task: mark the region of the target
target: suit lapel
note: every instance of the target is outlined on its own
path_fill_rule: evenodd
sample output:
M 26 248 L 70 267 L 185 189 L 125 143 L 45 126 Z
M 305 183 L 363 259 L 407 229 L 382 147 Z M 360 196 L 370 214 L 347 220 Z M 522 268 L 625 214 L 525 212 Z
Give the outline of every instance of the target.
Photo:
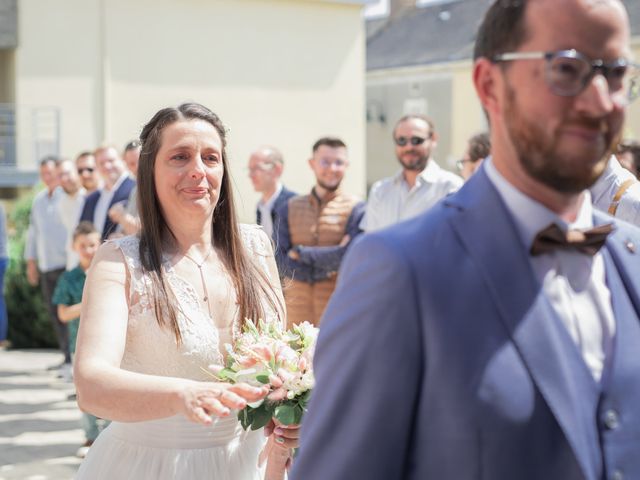
M 601 469 L 597 435 L 592 415 L 596 408 L 598 391 L 569 336 L 544 295 L 534 275 L 526 252 L 528 248 L 522 244 L 511 215 L 482 168 L 463 189 L 444 203 L 458 210 L 457 214 L 451 216 L 451 222 L 465 248 L 482 273 L 487 291 L 496 306 L 500 319 L 510 335 L 533 379 L 568 440 L 587 479 L 594 480 Z

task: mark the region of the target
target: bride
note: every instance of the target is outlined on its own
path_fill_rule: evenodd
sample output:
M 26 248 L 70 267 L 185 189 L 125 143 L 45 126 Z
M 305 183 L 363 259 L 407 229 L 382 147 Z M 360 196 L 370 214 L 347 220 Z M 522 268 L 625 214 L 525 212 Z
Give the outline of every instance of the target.
M 80 409 L 113 421 L 91 448 L 78 473 L 78 479 L 211 479 L 248 480 L 283 478 L 291 449 L 297 446 L 298 428 L 267 428 L 268 446 L 263 432 L 243 432 L 234 411 L 267 395 L 267 389 L 241 384 L 231 385 L 215 381 L 202 369 L 211 364 L 224 364 L 223 344 L 232 342 L 244 322 L 261 318 L 282 324 L 284 319 L 279 280 L 269 239 L 258 227 L 240 227 L 236 221 L 231 185 L 227 170 L 225 130 L 219 118 L 203 106 L 191 103 L 158 111 L 141 132 L 142 149 L 138 177 L 138 199 L 142 228 L 138 237 L 128 237 L 105 243 L 95 256 L 85 287 L 74 374 Z M 258 456 L 263 449 L 269 455 L 268 471 L 258 467 Z

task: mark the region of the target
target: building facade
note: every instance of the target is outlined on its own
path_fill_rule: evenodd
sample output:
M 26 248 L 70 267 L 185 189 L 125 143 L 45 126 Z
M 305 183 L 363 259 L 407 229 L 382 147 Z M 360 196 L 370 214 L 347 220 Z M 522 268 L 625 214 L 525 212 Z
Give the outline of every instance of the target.
M 364 146 L 365 142 L 364 95 L 365 33 L 361 10 L 369 0 L 65 0 L 0 0 L 0 73 L 0 104 L 14 116 L 13 150 L 0 160 L 0 185 L 7 187 L 34 182 L 39 158 L 48 153 L 72 157 L 105 141 L 120 146 L 138 135 L 143 124 L 160 108 L 190 100 L 202 103 L 218 113 L 228 127 L 231 173 L 241 196 L 241 219 L 252 220 L 256 197 L 244 169 L 250 152 L 264 142 L 282 148 L 285 158 L 284 182 L 302 192 L 314 182 L 307 165 L 312 143 L 322 135 L 342 136 L 350 148 L 352 165 L 346 181 L 348 190 L 365 194 Z

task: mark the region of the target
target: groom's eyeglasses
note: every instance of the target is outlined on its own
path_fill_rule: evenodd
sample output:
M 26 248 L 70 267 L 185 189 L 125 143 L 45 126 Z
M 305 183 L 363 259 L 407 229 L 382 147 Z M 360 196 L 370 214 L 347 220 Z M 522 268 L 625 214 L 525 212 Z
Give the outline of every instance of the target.
M 95 169 L 90 167 L 86 167 L 82 168 L 78 168 L 78 174 L 82 175 L 86 170 L 89 173 L 93 173 Z
M 407 137 L 401 136 L 393 139 L 396 145 L 401 147 L 406 146 L 409 142 L 413 146 L 417 146 L 423 144 L 428 138 L 421 137 L 417 136 Z
M 579 95 L 589 84 L 594 77 L 599 74 L 606 79 L 611 100 L 621 106 L 626 106 L 640 95 L 640 67 L 624 58 L 620 58 L 606 63 L 602 59 L 594 60 L 577 51 L 573 49 L 551 52 L 508 52 L 497 55 L 492 58 L 493 63 L 508 62 L 522 60 L 546 60 L 545 80 L 551 91 L 558 96 L 569 97 Z

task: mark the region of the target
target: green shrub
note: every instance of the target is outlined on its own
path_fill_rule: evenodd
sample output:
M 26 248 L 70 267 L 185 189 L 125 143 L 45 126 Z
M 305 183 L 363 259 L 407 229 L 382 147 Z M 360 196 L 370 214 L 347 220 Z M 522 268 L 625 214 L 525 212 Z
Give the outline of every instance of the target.
M 9 320 L 8 338 L 14 348 L 53 348 L 57 347 L 56 337 L 45 307 L 39 287 L 33 287 L 28 284 L 26 276 L 26 263 L 24 259 L 24 251 L 26 235 L 29 223 L 29 217 L 35 190 L 17 200 L 9 219 L 14 228 L 14 234 L 10 236 L 8 244 L 10 261 L 5 278 L 5 297 Z

